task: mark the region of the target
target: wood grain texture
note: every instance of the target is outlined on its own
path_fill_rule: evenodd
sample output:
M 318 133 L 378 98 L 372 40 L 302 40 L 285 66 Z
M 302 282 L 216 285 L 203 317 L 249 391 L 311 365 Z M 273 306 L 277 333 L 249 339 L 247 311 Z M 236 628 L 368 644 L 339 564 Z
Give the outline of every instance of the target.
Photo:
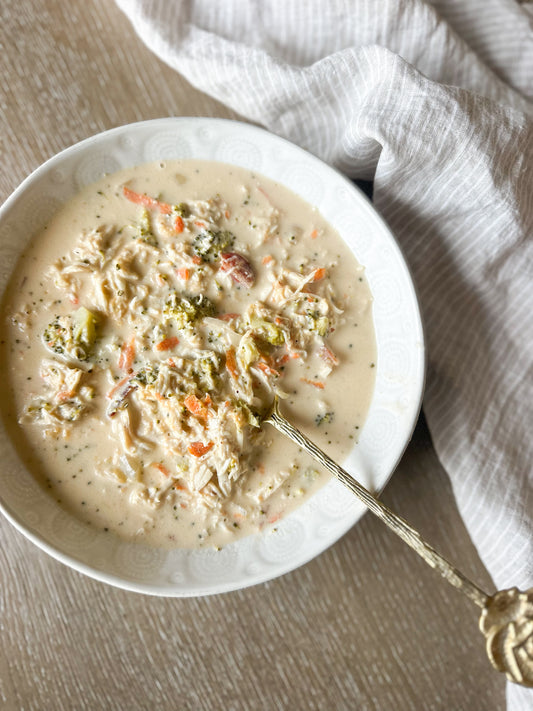
M 233 593 L 202 599 L 155 599 L 111 588 L 74 572 L 39 551 L 2 518 L 0 556 L 0 707 L 7 710 L 166 709 L 217 710 L 281 709 L 436 710 L 498 711 L 504 707 L 504 680 L 491 670 L 477 626 L 477 608 L 444 583 L 377 520 L 368 515 L 333 547 L 304 567 L 270 583 Z M 4 199 L 32 169 L 59 150 L 98 131 L 133 121 L 169 115 L 233 116 L 226 108 L 196 91 L 143 47 L 115 5 L 104 0 L 59 2 L 3 0 L 0 26 L 1 64 L 0 199 Z M 423 420 L 400 466 L 383 495 L 383 500 L 421 531 L 432 544 L 489 593 L 494 589 L 461 523 L 446 475 L 438 464 Z

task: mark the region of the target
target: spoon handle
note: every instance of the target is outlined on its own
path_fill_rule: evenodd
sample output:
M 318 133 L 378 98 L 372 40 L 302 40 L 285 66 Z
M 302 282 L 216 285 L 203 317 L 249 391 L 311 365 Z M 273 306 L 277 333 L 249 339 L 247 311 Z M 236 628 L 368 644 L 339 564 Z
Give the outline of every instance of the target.
M 352 476 L 319 448 L 305 435 L 282 416 L 276 401 L 273 410 L 265 420 L 308 452 L 311 456 L 325 467 L 360 499 L 363 503 L 426 561 L 432 567 L 438 570 L 446 580 L 466 594 L 474 603 L 483 609 L 489 596 L 469 580 L 428 544 L 415 529 L 372 494 Z
M 515 588 L 499 592 L 492 596 L 487 595 L 425 541 L 419 533 L 402 518 L 391 510 L 280 414 L 277 398 L 270 413 L 264 420 L 304 449 L 333 474 L 348 488 L 377 516 L 415 551 L 433 568 L 439 571 L 443 578 L 457 588 L 482 609 L 480 627 L 486 638 L 486 646 L 489 659 L 495 668 L 505 673 L 510 680 L 525 686 L 533 686 L 533 656 L 529 648 L 533 648 L 533 589 L 523 593 Z

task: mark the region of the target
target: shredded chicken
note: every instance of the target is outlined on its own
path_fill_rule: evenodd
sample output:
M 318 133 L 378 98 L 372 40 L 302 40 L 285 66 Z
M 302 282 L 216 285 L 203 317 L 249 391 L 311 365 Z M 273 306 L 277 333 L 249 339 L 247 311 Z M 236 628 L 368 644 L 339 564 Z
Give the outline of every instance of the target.
M 220 197 L 171 206 L 125 188 L 125 198 L 140 203 L 136 224 L 101 226 L 81 235 L 70 252 L 53 264 L 48 273 L 56 288 L 73 303 L 73 313 L 53 320 L 42 337 L 49 354 L 41 364 L 42 390 L 30 401 L 23 418 L 51 433 L 66 433 L 88 414 L 98 399 L 117 445 L 114 455 L 97 463 L 98 472 L 122 485 L 125 496 L 154 508 L 167 501 L 204 510 L 224 512 L 235 484 L 245 476 L 257 447 L 265 440 L 259 425 L 275 394 L 284 398 L 283 375 L 288 361 L 299 367 L 313 359 L 315 372 L 326 378 L 339 361 L 326 345 L 328 334 L 336 327 L 342 312 L 336 302 L 325 268 L 303 268 L 295 273 L 273 259 L 269 263 L 253 264 L 253 257 L 227 228 L 228 207 Z M 226 314 L 224 296 L 239 288 L 241 299 L 260 271 L 268 287 L 260 300 L 251 297 L 241 313 Z M 265 194 L 263 213 L 254 216 L 261 243 L 279 233 L 279 213 Z M 283 483 L 290 472 L 276 472 L 253 497 L 259 501 Z M 104 373 L 109 384 L 107 392 L 97 391 L 91 382 Z

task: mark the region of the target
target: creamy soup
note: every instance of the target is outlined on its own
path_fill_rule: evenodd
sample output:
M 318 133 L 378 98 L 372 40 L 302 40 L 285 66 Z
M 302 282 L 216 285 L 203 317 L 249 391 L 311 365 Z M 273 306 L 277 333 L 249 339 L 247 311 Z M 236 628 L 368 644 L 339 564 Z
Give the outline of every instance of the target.
M 235 166 L 199 161 L 168 161 L 120 171 L 88 187 L 62 208 L 22 256 L 4 300 L 3 363 L 10 389 L 3 415 L 25 464 L 60 504 L 96 527 L 125 538 L 167 547 L 219 546 L 273 524 L 330 479 L 304 452 L 260 420 L 277 394 L 283 413 L 335 459 L 341 462 L 356 442 L 372 396 L 376 357 L 369 290 L 364 271 L 340 237 L 315 209 L 279 184 Z

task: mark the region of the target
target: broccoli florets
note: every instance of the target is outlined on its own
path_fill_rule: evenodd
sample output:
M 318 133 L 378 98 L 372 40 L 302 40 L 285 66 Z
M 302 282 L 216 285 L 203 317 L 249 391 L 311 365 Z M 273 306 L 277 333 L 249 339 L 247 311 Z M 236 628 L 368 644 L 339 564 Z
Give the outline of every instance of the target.
M 64 316 L 57 316 L 45 329 L 43 335 L 43 341 L 50 350 L 59 355 L 81 361 L 88 361 L 97 336 L 96 330 L 98 321 L 97 316 L 83 306 L 76 311 Z
M 255 334 L 272 345 L 279 346 L 285 342 L 285 337 L 282 329 L 270 321 L 252 316 L 250 320 L 250 325 L 254 333 Z
M 136 227 L 136 237 L 142 241 L 152 246 L 157 247 L 158 245 L 158 241 L 152 230 L 150 215 L 148 210 L 144 209 L 141 215 L 141 219 L 139 223 Z
M 220 357 L 214 352 L 209 356 L 203 357 L 198 360 L 198 369 L 197 374 L 200 387 L 207 392 L 216 390 L 218 386 L 220 363 Z
M 231 232 L 226 230 L 222 231 L 205 230 L 195 237 L 193 243 L 193 250 L 197 256 L 201 257 L 204 262 L 211 262 L 217 259 L 220 253 L 232 246 L 235 240 L 235 235 Z
M 164 313 L 167 318 L 171 318 L 175 320 L 177 328 L 182 329 L 199 319 L 206 316 L 213 316 L 216 312 L 216 308 L 212 302 L 202 294 L 191 296 L 182 296 L 174 291 L 169 296 L 166 301 L 164 309 Z
M 310 331 L 317 333 L 319 336 L 324 337 L 326 336 L 329 330 L 329 319 L 325 316 L 321 315 L 318 311 L 314 311 L 308 310 L 306 313 L 307 320 L 307 324 Z

